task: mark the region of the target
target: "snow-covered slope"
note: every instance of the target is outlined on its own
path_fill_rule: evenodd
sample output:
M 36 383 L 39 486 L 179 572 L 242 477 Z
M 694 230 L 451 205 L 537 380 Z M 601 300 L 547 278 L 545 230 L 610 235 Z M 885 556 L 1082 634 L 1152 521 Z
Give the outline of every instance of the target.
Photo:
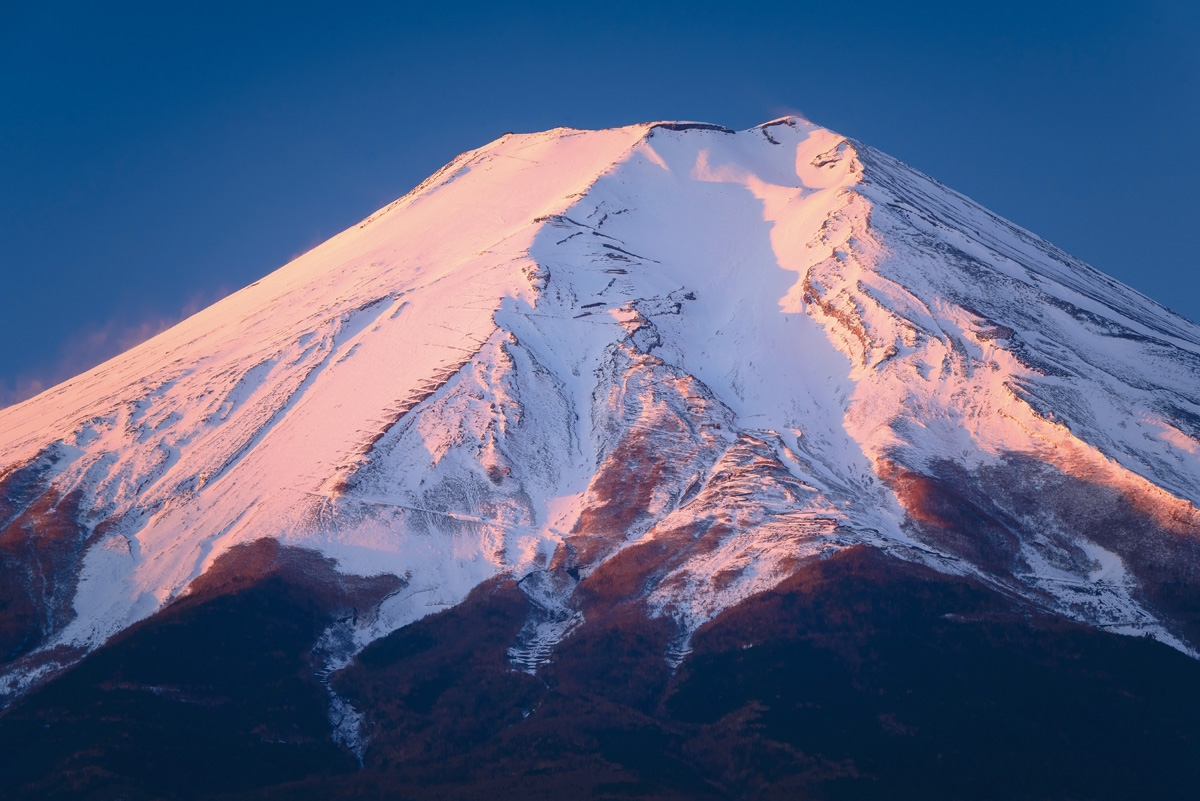
M 508 136 L 461 156 L 404 198 L 263 279 L 112 361 L 0 414 L 0 546 L 10 592 L 29 611 L 1 627 L 10 692 L 163 607 L 234 545 L 266 537 L 328 554 L 349 574 L 397 574 L 405 586 L 339 636 L 354 648 L 459 600 L 486 578 L 511 573 L 538 607 L 510 652 L 514 663 L 533 671 L 589 612 L 576 587 L 606 565 L 610 598 L 677 623 L 676 660 L 697 627 L 740 600 L 777 584 L 806 560 L 861 542 L 948 572 L 971 574 L 1035 604 L 1088 623 L 1152 635 L 1190 652 L 1200 629 L 1165 583 L 1195 592 L 1200 555 L 1200 328 L 885 155 L 795 117 L 743 131 L 676 123 Z

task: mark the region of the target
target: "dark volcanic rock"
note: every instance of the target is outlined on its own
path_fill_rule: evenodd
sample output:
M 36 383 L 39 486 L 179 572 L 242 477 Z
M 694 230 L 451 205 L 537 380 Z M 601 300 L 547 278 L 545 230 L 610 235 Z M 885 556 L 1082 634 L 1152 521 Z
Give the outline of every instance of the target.
M 48 448 L 34 459 L 0 476 L 0 587 L 0 668 L 42 645 L 73 616 L 71 604 L 77 581 L 78 561 L 88 541 L 90 530 L 81 522 L 80 491 L 63 494 L 49 485 L 56 459 L 55 448 Z
M 1137 600 L 1162 618 L 1183 642 L 1200 643 L 1200 534 L 1190 520 L 1175 517 L 1149 491 L 1131 487 L 1117 488 L 1100 481 L 1071 475 L 1043 461 L 1018 454 L 1009 454 L 998 464 L 970 471 L 948 460 L 933 463 L 924 474 L 908 470 L 891 461 L 881 472 L 908 513 L 910 530 L 919 539 L 1002 577 L 1028 575 L 1031 571 L 1021 561 L 1022 544 L 1065 567 L 1086 572 L 1090 558 L 1074 539 L 1080 534 L 1115 554 L 1138 581 Z

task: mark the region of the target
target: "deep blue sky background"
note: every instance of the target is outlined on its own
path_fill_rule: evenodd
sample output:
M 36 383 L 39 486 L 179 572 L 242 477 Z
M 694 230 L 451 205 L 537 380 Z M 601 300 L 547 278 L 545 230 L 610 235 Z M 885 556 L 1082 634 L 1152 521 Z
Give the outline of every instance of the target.
M 509 131 L 612 126 L 653 119 L 697 119 L 743 128 L 792 111 L 889 152 L 1180 312 L 1200 321 L 1200 4 L 1188 2 L 943 3 L 759 1 L 735 11 L 730 3 L 356 4 L 124 4 L 56 3 L 0 5 L 0 406 L 97 363 L 277 267 L 406 192 L 450 158 Z

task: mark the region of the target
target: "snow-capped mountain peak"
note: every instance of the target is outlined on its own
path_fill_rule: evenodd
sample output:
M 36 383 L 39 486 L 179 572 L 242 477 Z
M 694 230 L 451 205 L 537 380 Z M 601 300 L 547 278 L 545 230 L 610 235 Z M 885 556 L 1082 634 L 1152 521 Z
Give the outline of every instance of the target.
M 514 664 L 533 672 L 584 619 L 626 607 L 672 621 L 678 636 L 666 659 L 681 659 L 695 630 L 725 609 L 784 580 L 802 564 L 859 543 L 988 583 L 1045 610 L 1117 631 L 1148 633 L 1190 653 L 1200 638 L 1200 619 L 1164 587 L 1195 568 L 1200 513 L 1200 329 L 887 155 L 790 116 L 740 133 L 705 123 L 654 123 L 609 130 L 510 135 L 459 157 L 400 200 L 257 282 L 132 350 L 33 399 L 0 411 L 0 488 L 5 568 L 29 578 L 8 591 L 23 614 L 0 628 L 12 692 L 172 602 L 234 546 L 265 538 L 325 554 L 346 574 L 399 576 L 401 586 L 342 633 L 345 653 L 464 598 L 475 585 L 501 574 L 516 578 L 536 609 L 509 652 Z

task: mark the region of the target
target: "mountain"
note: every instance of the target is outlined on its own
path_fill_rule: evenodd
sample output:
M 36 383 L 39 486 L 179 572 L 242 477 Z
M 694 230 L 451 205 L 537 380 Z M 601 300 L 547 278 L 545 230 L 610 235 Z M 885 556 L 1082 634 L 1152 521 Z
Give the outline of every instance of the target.
M 0 691 L 0 746 L 12 759 L 0 788 L 19 797 L 326 797 L 399 793 L 412 797 L 1128 797 L 1130 792 L 1181 798 L 1200 776 L 1200 328 L 883 153 L 792 116 L 740 132 L 697 122 L 510 135 L 460 156 L 406 196 L 259 281 L 109 362 L 0 414 Z

